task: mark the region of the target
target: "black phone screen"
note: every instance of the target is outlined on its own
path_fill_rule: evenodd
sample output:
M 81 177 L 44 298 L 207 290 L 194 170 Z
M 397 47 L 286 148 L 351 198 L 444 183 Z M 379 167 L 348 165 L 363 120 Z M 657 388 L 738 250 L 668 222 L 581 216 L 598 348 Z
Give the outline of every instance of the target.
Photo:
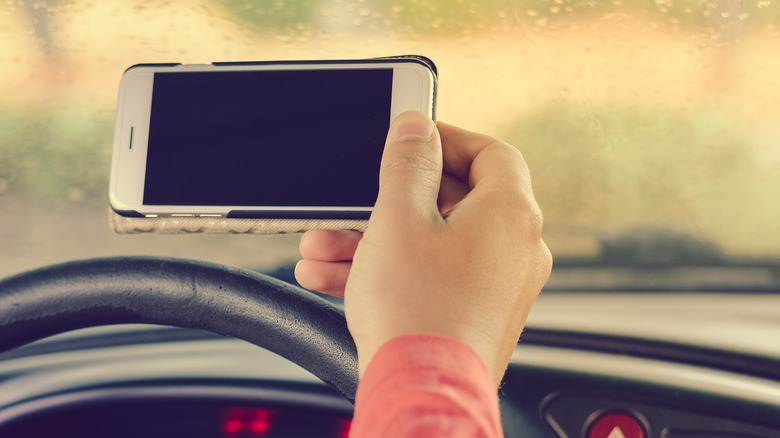
M 174 72 L 154 73 L 152 104 L 143 202 L 147 205 L 294 206 L 372 207 L 378 192 L 378 169 L 390 119 L 393 73 L 392 68 L 369 69 L 266 71 Z

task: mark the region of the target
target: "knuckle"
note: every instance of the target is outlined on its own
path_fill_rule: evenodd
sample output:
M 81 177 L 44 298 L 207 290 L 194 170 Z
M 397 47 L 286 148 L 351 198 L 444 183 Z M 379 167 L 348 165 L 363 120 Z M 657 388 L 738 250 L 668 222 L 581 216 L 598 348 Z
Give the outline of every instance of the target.
M 493 149 L 497 153 L 505 155 L 506 159 L 510 161 L 525 163 L 523 155 L 519 149 L 506 142 L 499 139 L 494 139 L 485 147 Z
M 422 154 L 410 152 L 410 153 L 399 154 L 388 162 L 384 168 L 389 172 L 403 172 L 411 170 L 434 171 L 438 169 L 438 162 Z
M 426 186 L 434 185 L 438 185 L 441 177 L 439 164 L 436 160 L 419 153 L 405 153 L 396 155 L 389 160 L 383 163 L 382 172 L 384 179 L 409 181 Z
M 528 223 L 527 228 L 531 231 L 536 235 L 541 236 L 543 228 L 544 222 L 543 215 L 539 207 L 536 202 L 532 202 L 527 211 Z
M 496 187 L 487 194 L 484 200 L 486 208 L 496 206 L 492 210 L 496 213 L 494 219 L 502 223 L 501 227 L 511 234 L 526 236 L 527 239 L 541 239 L 544 222 L 543 214 L 532 193 L 520 184 L 516 183 Z

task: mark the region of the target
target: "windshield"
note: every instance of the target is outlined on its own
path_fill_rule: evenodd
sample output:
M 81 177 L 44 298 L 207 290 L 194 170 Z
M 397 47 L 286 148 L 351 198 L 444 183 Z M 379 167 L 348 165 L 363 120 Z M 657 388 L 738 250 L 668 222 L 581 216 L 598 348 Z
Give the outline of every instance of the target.
M 114 235 L 109 227 L 107 193 L 114 115 L 119 81 L 125 68 L 138 63 L 364 58 L 415 53 L 431 58 L 439 68 L 438 118 L 445 121 L 502 138 L 522 150 L 531 169 L 535 192 L 545 215 L 545 239 L 560 266 L 649 265 L 775 265 L 780 253 L 775 220 L 780 217 L 780 57 L 780 1 L 774 0 L 516 0 L 407 0 L 392 2 L 364 0 L 228 1 L 206 0 L 141 1 L 19 0 L 0 4 L 0 262 L 1 277 L 57 262 L 100 256 L 138 254 L 186 257 L 269 271 L 296 261 L 298 236 Z

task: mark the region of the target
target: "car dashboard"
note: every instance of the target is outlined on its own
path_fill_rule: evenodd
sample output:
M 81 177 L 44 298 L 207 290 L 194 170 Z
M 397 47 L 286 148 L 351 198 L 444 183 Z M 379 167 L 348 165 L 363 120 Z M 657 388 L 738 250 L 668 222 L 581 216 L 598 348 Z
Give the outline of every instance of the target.
M 780 299 L 772 295 L 732 296 L 694 297 L 689 294 L 576 294 L 554 293 L 540 297 L 499 391 L 503 424 L 507 437 L 633 438 L 780 437 L 780 361 L 771 351 L 759 351 L 767 342 L 774 343 L 780 331 L 764 333 L 761 340 L 750 330 L 768 330 L 780 322 L 754 316 L 780 305 Z M 55 436 L 64 438 L 123 437 L 347 437 L 351 421 L 353 405 L 299 366 L 246 342 L 196 330 L 144 325 L 122 325 L 85 329 L 56 336 L 0 355 L 0 436 L 18 438 Z M 729 320 L 716 310 L 730 307 L 735 302 L 751 302 L 755 312 L 731 312 Z M 731 340 L 719 335 L 720 342 L 705 342 L 706 335 L 731 331 Z M 753 315 L 754 326 L 744 324 L 739 315 Z M 666 305 L 652 308 L 653 297 Z M 675 313 L 689 318 L 670 318 L 670 309 Z
M 4 407 L 0 413 L 0 436 L 27 437 L 184 437 L 263 436 L 305 437 L 310 436 L 345 437 L 349 429 L 352 405 L 303 369 L 280 357 L 245 342 L 195 330 L 167 327 L 134 325 L 93 328 L 58 336 L 5 354 L 0 366 L 0 403 Z

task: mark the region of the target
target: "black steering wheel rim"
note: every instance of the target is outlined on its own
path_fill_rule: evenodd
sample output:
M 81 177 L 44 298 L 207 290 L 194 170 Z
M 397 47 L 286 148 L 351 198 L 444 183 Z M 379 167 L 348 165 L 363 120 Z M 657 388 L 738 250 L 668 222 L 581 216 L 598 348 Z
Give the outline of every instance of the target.
M 8 350 L 55 334 L 77 329 L 105 325 L 129 323 L 154 324 L 199 329 L 245 340 L 288 359 L 309 371 L 354 403 L 358 379 L 356 348 L 347 327 L 342 309 L 310 292 L 264 275 L 244 270 L 213 264 L 180 259 L 148 257 L 120 257 L 78 261 L 37 269 L 0 281 L 0 352 Z

